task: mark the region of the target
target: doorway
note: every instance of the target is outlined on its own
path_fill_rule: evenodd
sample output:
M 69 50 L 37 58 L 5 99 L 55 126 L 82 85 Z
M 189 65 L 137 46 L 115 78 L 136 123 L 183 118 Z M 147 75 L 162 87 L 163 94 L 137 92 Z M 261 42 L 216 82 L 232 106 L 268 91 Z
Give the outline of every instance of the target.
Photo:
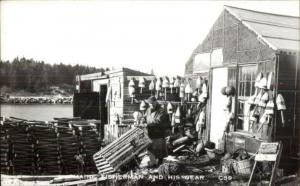
M 107 124 L 108 122 L 108 105 L 106 103 L 107 86 L 106 84 L 105 84 L 101 84 L 100 86 L 99 97 L 100 97 L 99 101 L 99 105 L 100 109 L 99 108 L 100 113 L 99 116 L 100 114 L 100 119 L 102 124 Z
M 216 148 L 222 148 L 224 147 L 220 147 L 220 140 L 222 140 L 223 135 L 226 125 L 226 115 L 224 111 L 224 109 L 226 102 L 226 96 L 221 93 L 221 89 L 226 86 L 228 85 L 228 68 L 216 68 L 212 70 L 212 83 L 211 104 L 211 108 L 210 135 L 210 141 L 216 144 Z

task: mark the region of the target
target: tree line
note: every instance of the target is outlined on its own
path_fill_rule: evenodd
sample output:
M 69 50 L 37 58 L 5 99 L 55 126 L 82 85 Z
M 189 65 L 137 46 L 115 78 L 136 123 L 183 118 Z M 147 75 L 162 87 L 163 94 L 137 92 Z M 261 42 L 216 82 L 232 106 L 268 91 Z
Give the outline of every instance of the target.
M 16 58 L 11 61 L 0 61 L 0 87 L 7 87 L 10 91 L 19 90 L 24 90 L 30 92 L 35 92 L 44 91 L 48 90 L 50 86 L 55 86 L 64 87 L 62 86 L 70 87 L 74 87 L 75 81 L 75 76 L 85 74 L 99 72 L 104 72 L 110 69 L 98 68 L 81 65 L 67 65 L 62 63 L 53 65 L 46 63 L 43 61 L 37 61 L 33 59 L 28 59 L 24 58 Z

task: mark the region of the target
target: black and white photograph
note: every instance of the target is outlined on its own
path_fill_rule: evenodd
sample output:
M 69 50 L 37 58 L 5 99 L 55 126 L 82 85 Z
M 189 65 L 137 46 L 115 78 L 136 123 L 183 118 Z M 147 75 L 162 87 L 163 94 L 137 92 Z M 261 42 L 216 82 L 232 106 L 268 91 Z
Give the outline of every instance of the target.
M 300 185 L 300 4 L 299 0 L 272 1 L 238 0 L 222 1 L 214 0 L 17 0 L 1 0 L 0 5 L 0 124 L 1 186 L 206 186 L 293 186 Z

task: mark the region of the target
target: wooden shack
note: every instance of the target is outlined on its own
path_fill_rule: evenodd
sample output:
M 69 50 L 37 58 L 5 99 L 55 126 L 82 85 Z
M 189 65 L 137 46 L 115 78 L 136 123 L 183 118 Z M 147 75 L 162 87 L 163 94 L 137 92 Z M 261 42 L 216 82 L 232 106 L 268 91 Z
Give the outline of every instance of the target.
M 144 78 L 146 85 L 149 85 L 150 81 L 153 77 L 152 75 L 127 68 L 120 68 L 122 69 L 111 70 L 104 73 L 97 73 L 82 75 L 76 77 L 77 82 L 76 86 L 78 91 L 74 95 L 74 116 L 89 119 L 97 119 L 101 120 L 102 125 L 104 132 L 104 138 L 107 143 L 112 141 L 128 130 L 133 121 L 132 113 L 139 109 L 139 104 L 134 104 L 134 99 L 142 99 L 150 96 L 149 90 L 145 89 L 142 94 L 137 93 L 140 91 L 138 84 L 139 78 Z M 136 92 L 135 98 L 132 99 L 129 95 L 128 86 L 130 80 L 134 80 Z
M 208 83 L 210 95 L 207 114 L 209 129 L 207 134 L 210 140 L 220 146 L 221 145 L 219 140 L 223 133 L 224 127 L 226 123 L 222 104 L 226 101 L 226 97 L 221 94 L 222 87 L 230 85 L 236 89 L 236 93 L 234 97 L 235 114 L 234 129 L 227 137 L 226 144 L 226 149 L 231 152 L 239 148 L 245 148 L 250 152 L 255 153 L 261 141 L 283 141 L 282 167 L 294 167 L 299 165 L 289 158 L 299 152 L 299 140 L 300 132 L 299 128 L 300 120 L 300 94 L 299 90 L 300 84 L 300 80 L 299 76 L 300 72 L 299 62 L 300 40 L 299 36 L 300 26 L 300 17 L 295 17 L 268 13 L 226 6 L 211 28 L 207 36 L 203 41 L 193 52 L 185 67 L 185 77 L 191 77 L 204 76 L 208 78 Z M 257 137 L 255 134 L 248 130 L 249 126 L 249 122 L 246 111 L 247 101 L 251 95 L 255 94 L 255 83 L 256 77 L 260 72 L 265 77 L 271 77 L 273 74 L 272 83 L 272 87 L 268 90 L 270 98 L 276 103 L 276 95 L 280 94 L 284 97 L 286 105 L 286 110 L 284 110 L 285 124 L 283 125 L 281 121 L 280 112 L 275 105 L 274 111 L 274 115 L 269 128 L 271 131 L 266 138 Z

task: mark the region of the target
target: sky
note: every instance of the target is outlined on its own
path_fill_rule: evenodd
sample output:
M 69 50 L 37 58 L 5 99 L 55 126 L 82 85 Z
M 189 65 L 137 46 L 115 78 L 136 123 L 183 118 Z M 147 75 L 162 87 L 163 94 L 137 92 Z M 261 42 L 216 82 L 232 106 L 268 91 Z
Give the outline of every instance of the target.
M 125 67 L 149 73 L 153 70 L 155 74 L 160 76 L 165 75 L 172 76 L 184 74 L 184 67 L 192 52 L 203 40 L 222 11 L 224 5 L 227 5 L 279 14 L 299 16 L 299 1 L 198 1 L 194 0 L 186 1 L 173 1 L 169 0 L 159 1 L 155 0 L 133 1 L 98 1 L 94 0 L 60 1 L 49 0 L 45 1 L 23 1 L 0 1 L 1 45 L 1 60 L 12 60 L 17 57 L 26 57 L 52 64 L 57 63 L 89 65 L 87 66 L 116 68 Z

